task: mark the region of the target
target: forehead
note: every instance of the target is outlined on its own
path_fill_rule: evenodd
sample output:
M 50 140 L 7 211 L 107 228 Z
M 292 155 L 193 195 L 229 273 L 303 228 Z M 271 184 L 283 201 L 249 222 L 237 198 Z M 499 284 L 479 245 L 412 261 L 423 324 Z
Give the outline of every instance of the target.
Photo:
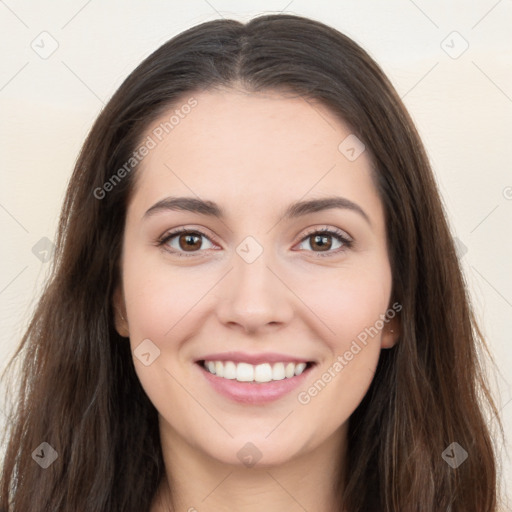
M 138 171 L 136 196 L 147 205 L 169 195 L 193 195 L 221 202 L 229 212 L 229 204 L 238 212 L 246 208 L 268 210 L 269 203 L 280 205 L 311 196 L 341 195 L 364 204 L 378 216 L 381 212 L 381 204 L 371 177 L 371 160 L 366 151 L 353 161 L 349 160 L 340 149 L 340 144 L 352 134 L 350 128 L 322 104 L 299 96 L 284 95 L 278 92 L 251 93 L 233 89 L 202 92 L 186 96 L 152 124 L 143 137 L 150 136 L 156 144 L 142 161 Z M 195 105 L 190 108 L 182 108 L 188 104 Z

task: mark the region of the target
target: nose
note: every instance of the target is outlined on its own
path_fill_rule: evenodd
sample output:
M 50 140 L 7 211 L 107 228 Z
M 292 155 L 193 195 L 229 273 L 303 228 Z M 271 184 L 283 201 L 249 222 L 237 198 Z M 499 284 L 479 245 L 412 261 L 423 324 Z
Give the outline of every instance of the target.
M 220 322 L 229 327 L 245 331 L 247 333 L 254 333 L 278 329 L 289 323 L 293 315 L 293 301 L 294 295 L 276 268 L 275 260 L 269 256 L 271 250 L 266 250 L 254 261 L 249 263 L 237 254 L 233 255 L 233 267 L 222 283 L 222 288 L 219 292 L 220 298 L 217 308 L 217 315 Z

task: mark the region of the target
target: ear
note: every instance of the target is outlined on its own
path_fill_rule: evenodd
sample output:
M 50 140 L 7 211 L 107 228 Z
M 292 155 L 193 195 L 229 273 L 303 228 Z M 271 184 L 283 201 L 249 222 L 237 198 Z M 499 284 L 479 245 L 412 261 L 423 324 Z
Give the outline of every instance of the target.
M 123 337 L 129 337 L 129 332 L 124 295 L 124 294 L 120 286 L 118 285 L 115 290 L 113 294 L 113 300 L 114 322 L 115 328 L 119 335 Z
M 387 349 L 392 348 L 397 343 L 401 333 L 401 326 L 398 314 L 386 322 L 382 330 L 381 343 L 381 349 Z

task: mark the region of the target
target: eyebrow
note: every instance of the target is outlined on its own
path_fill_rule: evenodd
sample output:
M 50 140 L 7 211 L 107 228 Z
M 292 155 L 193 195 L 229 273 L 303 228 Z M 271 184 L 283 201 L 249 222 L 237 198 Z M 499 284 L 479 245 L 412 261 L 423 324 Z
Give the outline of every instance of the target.
M 143 218 L 149 217 L 157 213 L 164 211 L 186 211 L 203 215 L 215 217 L 221 219 L 226 219 L 226 212 L 216 202 L 190 197 L 167 197 L 157 202 L 146 211 Z M 357 204 L 346 198 L 338 196 L 329 196 L 331 197 L 294 202 L 287 207 L 281 217 L 287 219 L 293 219 L 313 213 L 334 208 L 353 211 L 363 217 L 370 226 L 372 225 L 369 217 L 363 209 Z

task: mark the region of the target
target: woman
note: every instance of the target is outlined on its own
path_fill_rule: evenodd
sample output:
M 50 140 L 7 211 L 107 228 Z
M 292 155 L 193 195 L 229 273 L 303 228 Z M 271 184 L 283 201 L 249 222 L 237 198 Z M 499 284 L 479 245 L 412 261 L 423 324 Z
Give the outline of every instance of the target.
M 439 194 L 420 139 L 396 92 L 375 62 L 353 40 L 318 22 L 292 15 L 259 16 L 245 25 L 232 20 L 206 22 L 171 39 L 143 62 L 123 83 L 97 120 L 84 144 L 67 192 L 60 223 L 54 271 L 22 343 L 23 369 L 19 401 L 9 435 L 1 485 L 1 507 L 9 512 L 54 510 L 81 511 L 253 510 L 490 512 L 497 510 L 496 463 L 486 412 L 498 417 L 476 355 L 486 346 L 474 319 Z

